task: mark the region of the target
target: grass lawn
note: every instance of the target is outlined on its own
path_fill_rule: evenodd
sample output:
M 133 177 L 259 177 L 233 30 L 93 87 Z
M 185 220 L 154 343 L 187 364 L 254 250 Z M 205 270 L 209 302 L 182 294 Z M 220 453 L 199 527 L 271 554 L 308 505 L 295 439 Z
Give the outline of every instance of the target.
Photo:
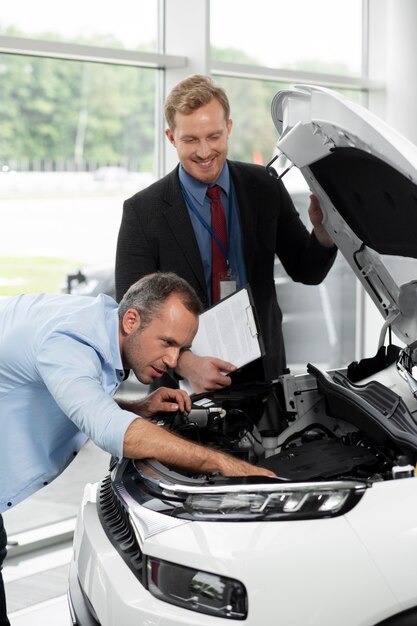
M 72 273 L 78 269 L 73 260 L 49 257 L 0 257 L 0 297 L 16 295 L 24 293 L 55 293 L 60 292 L 66 281 L 66 274 Z

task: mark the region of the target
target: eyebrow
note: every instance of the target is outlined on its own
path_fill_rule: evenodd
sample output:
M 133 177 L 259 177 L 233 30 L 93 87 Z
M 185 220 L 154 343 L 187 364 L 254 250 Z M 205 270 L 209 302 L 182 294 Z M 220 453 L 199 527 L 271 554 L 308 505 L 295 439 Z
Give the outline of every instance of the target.
M 186 134 L 180 137 L 181 140 L 188 139 L 198 139 L 199 137 L 195 135 L 191 134 Z M 207 135 L 209 137 L 215 135 L 220 134 L 224 131 L 222 129 L 218 129 L 211 132 Z
M 180 347 L 180 349 L 187 349 L 191 348 L 192 343 L 186 346 L 180 346 L 180 344 L 174 339 L 168 336 L 161 336 L 161 340 L 165 341 L 177 347 Z
M 160 336 L 161 340 L 168 342 L 175 345 L 179 345 L 177 341 L 173 338 L 169 336 L 162 335 Z

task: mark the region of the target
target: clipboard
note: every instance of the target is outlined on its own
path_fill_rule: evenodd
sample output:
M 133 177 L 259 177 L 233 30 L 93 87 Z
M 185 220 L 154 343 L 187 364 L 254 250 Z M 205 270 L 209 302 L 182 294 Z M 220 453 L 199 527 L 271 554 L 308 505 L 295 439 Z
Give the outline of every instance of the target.
M 238 369 L 264 355 L 265 351 L 259 328 L 259 324 L 249 283 L 201 313 L 199 317 L 199 327 L 191 348 L 194 353 L 200 356 L 213 356 L 233 363 Z

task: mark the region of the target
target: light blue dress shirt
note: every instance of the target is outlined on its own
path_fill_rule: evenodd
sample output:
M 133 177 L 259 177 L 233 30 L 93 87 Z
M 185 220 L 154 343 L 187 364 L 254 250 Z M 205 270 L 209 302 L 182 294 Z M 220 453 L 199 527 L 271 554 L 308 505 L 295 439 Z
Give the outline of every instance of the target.
M 125 376 L 119 349 L 117 304 L 110 296 L 101 295 L 96 298 L 86 296 L 41 294 L 37 295 L 26 295 L 0 300 L 0 513 L 16 504 L 58 476 L 70 462 L 88 438 L 112 455 L 122 459 L 124 433 L 137 415 L 120 409 L 112 397 Z
M 241 287 L 247 283 L 246 269 L 243 255 L 242 232 L 237 200 L 230 175 L 227 160 L 215 183 L 221 187 L 221 197 L 225 211 L 228 230 L 229 258 L 230 267 L 237 279 L 237 288 Z M 209 225 L 211 224 L 211 202 L 206 194 L 208 185 L 190 176 L 180 163 L 179 174 L 180 182 L 185 188 L 195 208 Z M 194 213 L 185 198 L 191 220 L 197 240 L 203 264 L 207 292 L 211 300 L 211 234 Z

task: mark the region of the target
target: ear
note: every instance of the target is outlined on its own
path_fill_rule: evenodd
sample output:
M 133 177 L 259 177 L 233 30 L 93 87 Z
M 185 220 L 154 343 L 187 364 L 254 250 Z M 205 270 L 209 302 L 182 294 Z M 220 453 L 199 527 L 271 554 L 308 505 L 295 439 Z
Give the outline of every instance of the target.
M 227 133 L 229 137 L 232 131 L 233 123 L 233 122 L 231 118 L 230 117 L 227 123 Z
M 175 147 L 175 140 L 174 136 L 172 132 L 168 127 L 165 131 L 165 134 L 168 139 L 173 146 Z
M 130 334 L 134 331 L 140 327 L 141 319 L 140 312 L 133 308 L 129 308 L 123 316 L 122 321 L 122 329 L 126 335 Z

